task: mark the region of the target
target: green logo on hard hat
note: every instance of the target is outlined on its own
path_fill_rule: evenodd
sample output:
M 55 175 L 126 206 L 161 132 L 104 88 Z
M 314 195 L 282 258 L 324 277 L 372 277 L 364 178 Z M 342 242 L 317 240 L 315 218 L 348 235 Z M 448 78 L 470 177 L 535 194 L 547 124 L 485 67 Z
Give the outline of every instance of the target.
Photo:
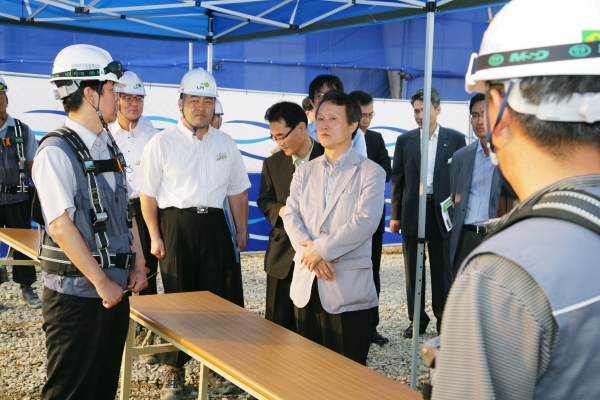
M 568 52 L 573 57 L 579 58 L 586 57 L 591 54 L 592 50 L 590 47 L 584 44 L 579 44 L 571 47 Z
M 509 62 L 514 63 L 522 62 L 527 61 L 542 61 L 546 59 L 550 54 L 548 50 L 542 50 L 544 49 L 533 52 L 528 52 L 524 51 L 511 53 L 510 57 Z
M 490 65 L 495 67 L 501 65 L 504 61 L 504 57 L 500 54 L 494 54 L 489 58 L 488 62 Z
M 600 42 L 600 31 L 598 30 L 583 30 L 582 33 L 582 42 Z
M 203 85 L 207 88 L 210 86 L 208 82 L 205 82 Z

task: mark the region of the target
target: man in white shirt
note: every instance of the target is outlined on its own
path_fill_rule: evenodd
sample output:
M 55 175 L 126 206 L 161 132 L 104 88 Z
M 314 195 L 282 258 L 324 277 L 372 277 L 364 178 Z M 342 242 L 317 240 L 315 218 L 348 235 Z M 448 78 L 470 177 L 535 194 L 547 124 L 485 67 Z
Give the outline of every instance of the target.
M 240 152 L 230 136 L 209 125 L 213 116 L 217 87 L 214 77 L 203 69 L 199 68 L 187 72 L 181 80 L 179 106 L 182 116 L 178 124 L 155 135 L 144 150 L 136 183 L 140 195 L 142 211 L 150 232 L 151 240 L 151 252 L 160 259 L 161 275 L 166 293 L 207 290 L 240 306 L 244 307 L 240 265 L 237 261 L 238 252 L 244 249 L 248 238 L 248 199 L 247 190 L 250 184 Z M 161 390 L 161 399 L 182 399 L 185 376 L 184 364 L 191 358 L 183 352 L 166 353 L 161 359 L 168 366 L 165 384 Z
M 119 80 L 127 85 L 122 88 L 118 87 L 114 89 L 119 96 L 117 100 L 117 119 L 108 125 L 110 131 L 123 154 L 127 165 L 127 186 L 129 200 L 135 211 L 135 217 L 138 227 L 142 247 L 149 275 L 155 274 L 157 270 L 158 260 L 150 251 L 150 236 L 145 222 L 143 218 L 140 205 L 139 194 L 133 184 L 137 175 L 144 148 L 149 141 L 159 130 L 152 125 L 151 121 L 142 115 L 144 108 L 144 101 L 146 94 L 143 82 L 136 74 L 127 70 Z M 157 294 L 156 276 L 148 280 L 148 287 L 140 294 Z

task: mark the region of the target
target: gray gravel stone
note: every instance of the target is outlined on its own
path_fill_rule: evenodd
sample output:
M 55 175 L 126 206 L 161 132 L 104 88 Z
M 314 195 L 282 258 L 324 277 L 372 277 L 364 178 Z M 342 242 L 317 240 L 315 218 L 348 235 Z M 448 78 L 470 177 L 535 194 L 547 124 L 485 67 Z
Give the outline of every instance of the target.
M 46 380 L 46 356 L 41 309 L 34 310 L 18 304 L 18 285 L 10 281 L 0 285 L 0 367 L 0 398 L 39 399 L 42 388 Z M 402 338 L 402 333 L 409 324 L 406 308 L 403 259 L 395 248 L 384 250 L 380 275 L 382 288 L 380 299 L 380 324 L 377 330 L 391 341 L 385 346 L 371 345 L 367 363 L 368 367 L 393 379 L 404 384 L 409 384 L 412 353 L 412 341 Z M 266 275 L 263 269 L 263 255 L 243 255 L 242 260 L 242 270 L 244 286 L 245 308 L 254 313 L 264 316 L 265 310 L 265 293 Z M 162 365 L 151 366 L 134 362 L 131 399 L 158 399 L 166 367 Z M 199 363 L 192 360 L 186 366 L 186 396 L 190 399 L 198 399 L 198 386 Z M 426 310 L 432 319 L 426 333 L 420 337 L 420 345 L 425 341 L 435 336 L 435 320 L 431 308 L 431 296 L 428 290 L 426 296 Z M 237 394 L 225 397 L 211 393 L 211 399 L 232 398 L 246 399 L 246 394 Z M 419 382 L 427 370 L 419 356 Z M 38 279 L 34 286 L 41 298 L 42 289 L 39 267 Z M 12 267 L 7 267 L 10 279 L 12 279 Z M 163 290 L 159 277 L 159 291 Z

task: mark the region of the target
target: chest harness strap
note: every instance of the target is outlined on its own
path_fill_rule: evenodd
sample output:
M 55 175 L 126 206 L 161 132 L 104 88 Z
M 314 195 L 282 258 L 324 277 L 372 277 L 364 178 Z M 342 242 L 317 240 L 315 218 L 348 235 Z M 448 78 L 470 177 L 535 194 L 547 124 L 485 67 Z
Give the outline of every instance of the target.
M 48 133 L 44 136 L 40 142 L 50 137 L 60 137 L 69 145 L 82 165 L 83 171 L 87 178 L 90 203 L 90 217 L 98 252 L 92 254 L 97 260 L 100 267 L 105 268 L 129 268 L 135 263 L 135 253 L 124 253 L 110 254 L 108 250 L 109 240 L 106 231 L 106 222 L 109 217 L 103 205 L 98 188 L 97 175 L 106 172 L 118 172 L 122 177 L 124 186 L 126 181 L 125 171 L 121 166 L 126 164 L 124 158 L 113 138 L 109 135 L 110 140 L 107 144 L 111 152 L 115 157 L 108 160 L 94 160 L 86 146 L 77 133 L 69 128 L 64 127 Z M 62 263 L 62 274 L 77 275 L 76 269 L 68 258 L 60 248 L 52 246 L 53 241 L 44 240 L 40 234 L 39 259 L 48 261 L 45 263 L 50 267 L 59 267 Z M 127 212 L 127 222 L 130 234 L 130 242 L 133 238 L 130 212 Z M 38 211 L 35 222 L 43 224 L 43 218 L 41 219 Z M 50 268 L 46 272 L 58 273 L 55 268 Z M 40 210 L 39 205 L 34 204 L 33 210 Z M 35 201 L 40 202 L 36 192 Z M 125 198 L 123 204 L 128 204 Z M 65 268 L 68 264 L 72 268 Z
M 18 160 L 20 184 L 18 185 L 0 185 L 0 192 L 13 194 L 20 193 L 27 193 L 29 189 L 29 184 L 28 179 L 25 174 L 26 159 L 24 153 L 24 141 L 22 133 L 22 124 L 19 119 L 14 119 L 15 123 L 15 137 L 11 138 L 2 138 L 1 140 L 3 147 L 16 146 Z

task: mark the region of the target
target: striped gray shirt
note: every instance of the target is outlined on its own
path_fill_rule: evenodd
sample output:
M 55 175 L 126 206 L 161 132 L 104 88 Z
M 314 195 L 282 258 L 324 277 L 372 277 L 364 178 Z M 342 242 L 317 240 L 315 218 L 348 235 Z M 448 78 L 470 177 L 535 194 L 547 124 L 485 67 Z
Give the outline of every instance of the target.
M 453 284 L 446 303 L 442 327 L 441 348 L 436 360 L 436 373 L 434 377 L 433 399 L 532 399 L 537 381 L 546 373 L 558 335 L 558 326 L 552 315 L 552 309 L 541 288 L 529 274 L 516 264 L 502 257 L 491 254 L 483 254 L 472 259 L 461 274 Z
M 331 194 L 343 166 L 345 162 L 353 148 L 351 145 L 348 150 L 337 160 L 334 162 L 333 166 L 327 161 L 327 157 L 325 155 L 322 161 L 325 168 L 325 204 L 326 204 Z

